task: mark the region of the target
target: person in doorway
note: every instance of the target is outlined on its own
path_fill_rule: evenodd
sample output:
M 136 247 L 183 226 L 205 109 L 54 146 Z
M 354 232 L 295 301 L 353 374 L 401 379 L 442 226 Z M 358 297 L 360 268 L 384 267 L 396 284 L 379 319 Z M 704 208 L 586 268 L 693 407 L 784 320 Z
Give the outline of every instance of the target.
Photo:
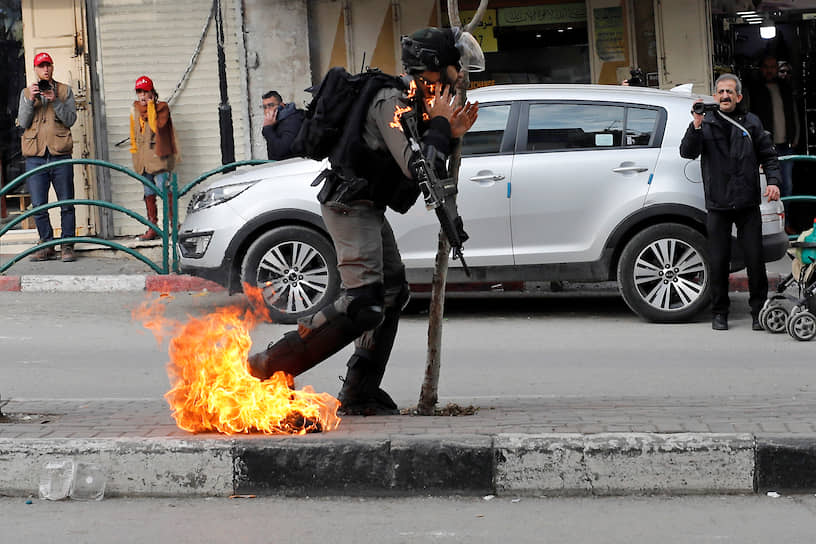
M 132 161 L 135 172 L 145 177 L 160 188 L 167 188 L 169 177 L 175 166 L 177 151 L 176 140 L 168 103 L 158 100 L 159 96 L 151 79 L 146 76 L 140 76 L 135 83 L 135 91 L 137 99 L 133 104 L 130 120 L 130 133 Z M 157 195 L 150 187 L 144 184 L 144 199 L 149 220 L 157 225 L 158 218 Z M 159 235 L 153 228 L 149 229 L 137 239 L 145 241 L 156 239 Z
M 391 78 L 394 84 L 364 93 L 367 107 L 352 107 L 343 138 L 355 143 L 341 149 L 354 149 L 355 153 L 332 159 L 332 169 L 323 172 L 324 186 L 318 196 L 324 220 L 335 246 L 343 291 L 336 301 L 298 324 L 298 329 L 249 359 L 250 373 L 261 379 L 268 379 L 278 370 L 293 376 L 306 371 L 352 342 L 355 346 L 339 396 L 341 411 L 347 414 L 384 415 L 398 413 L 394 400 L 380 387 L 396 336 L 400 314 L 410 296 L 405 270 L 393 233 L 385 214 L 387 206 L 403 213 L 412 207 L 421 192 L 413 173 L 419 158 L 395 120 L 404 109 L 428 114 L 421 126 L 421 152 L 438 169 L 443 169 L 455 139 L 462 137 L 477 119 L 478 103 L 455 108 L 451 89 L 460 76 L 460 56 L 452 30 L 427 27 L 402 40 L 402 60 L 408 74 L 401 79 Z
M 280 94 L 276 91 L 271 90 L 262 96 L 262 104 L 264 119 L 262 133 L 266 141 L 269 160 L 282 160 L 295 156 L 292 148 L 292 144 L 300 129 L 305 115 L 304 111 L 296 108 L 293 103 L 284 103 Z
M 762 226 L 759 206 L 763 195 L 770 200 L 779 200 L 781 176 L 775 149 L 771 138 L 756 115 L 742 112 L 738 105 L 743 99 L 740 79 L 731 74 L 723 74 L 716 81 L 714 98 L 719 102 L 719 110 L 702 115 L 692 112 L 693 118 L 681 142 L 680 155 L 688 160 L 701 157 L 701 161 L 707 216 L 706 224 L 711 267 L 712 329 L 717 330 L 728 330 L 729 295 L 728 296 L 732 225 L 736 225 L 738 241 L 743 251 L 749 282 L 749 300 L 753 330 L 763 330 L 757 317 L 767 297 L 768 283 L 762 252 Z M 759 172 L 760 163 L 766 175 L 767 187 L 762 196 Z
M 18 113 L 18 124 L 25 130 L 22 136 L 22 153 L 26 160 L 26 170 L 29 171 L 50 163 L 71 158 L 73 147 L 71 129 L 77 118 L 74 95 L 70 86 L 53 79 L 54 63 L 52 58 L 46 51 L 36 54 L 33 64 L 36 80 L 21 91 Z M 30 176 L 28 182 L 32 206 L 36 208 L 47 203 L 50 188 L 52 185 L 59 201 L 74 199 L 74 179 L 73 164 L 63 164 Z M 61 238 L 73 237 L 76 233 L 75 209 L 73 205 L 60 205 Z M 40 242 L 46 242 L 55 238 L 47 209 L 34 214 Z M 58 258 L 54 249 L 51 245 L 32 254 L 31 261 L 44 261 Z M 71 262 L 75 260 L 73 244 L 61 244 L 61 257 L 63 262 Z
M 779 63 L 773 55 L 766 55 L 760 60 L 759 69 L 761 77 L 759 81 L 754 81 L 749 90 L 749 110 L 758 116 L 765 129 L 771 132 L 778 157 L 794 154 L 799 138 L 799 126 L 793 92 L 790 81 L 779 77 Z M 793 192 L 793 161 L 780 161 L 780 166 L 782 178 L 780 189 L 782 197 L 791 196 Z

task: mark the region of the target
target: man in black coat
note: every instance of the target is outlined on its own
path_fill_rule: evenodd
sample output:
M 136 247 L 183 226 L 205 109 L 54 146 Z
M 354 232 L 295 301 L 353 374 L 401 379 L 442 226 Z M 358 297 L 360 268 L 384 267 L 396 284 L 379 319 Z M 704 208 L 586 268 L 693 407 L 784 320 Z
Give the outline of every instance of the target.
M 262 132 L 267 144 L 268 160 L 282 160 L 295 156 L 292 150 L 292 143 L 297 135 L 304 119 L 304 112 L 291 103 L 287 104 L 283 102 L 280 94 L 273 90 L 262 95 L 262 105 L 264 113 L 264 120 Z
M 701 115 L 693 112 L 693 119 L 684 136 L 680 148 L 681 157 L 693 160 L 700 155 L 707 213 L 707 232 L 711 265 L 712 329 L 717 330 L 728 330 L 727 318 L 729 309 L 728 284 L 732 224 L 737 226 L 737 238 L 743 250 L 749 281 L 749 303 L 753 320 L 752 330 L 763 330 L 757 317 L 767 297 L 768 283 L 762 252 L 762 226 L 759 206 L 763 196 L 771 200 L 779 200 L 781 176 L 777 154 L 770 136 L 756 115 L 742 112 L 737 106 L 742 99 L 741 81 L 733 74 L 725 74 L 717 78 L 715 98 L 719 104 L 719 110 Z M 766 175 L 767 187 L 762 195 L 759 172 L 760 163 Z

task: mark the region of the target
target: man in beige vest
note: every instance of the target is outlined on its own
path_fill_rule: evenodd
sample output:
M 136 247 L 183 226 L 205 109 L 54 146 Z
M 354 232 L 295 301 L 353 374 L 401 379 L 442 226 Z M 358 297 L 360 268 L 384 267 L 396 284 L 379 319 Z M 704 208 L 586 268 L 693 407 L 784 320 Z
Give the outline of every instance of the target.
M 131 151 L 134 171 L 156 184 L 160 188 L 166 188 L 169 175 L 175 165 L 177 147 L 168 102 L 158 101 L 158 95 L 151 79 L 146 76 L 141 76 L 136 80 L 135 89 L 137 99 L 133 104 L 130 122 Z M 148 220 L 157 224 L 158 214 L 156 193 L 149 187 L 144 185 L 144 197 Z M 152 240 L 158 237 L 158 233 L 150 227 L 143 235 L 139 236 L 139 240 Z
M 53 162 L 71 158 L 73 145 L 70 127 L 74 124 L 77 118 L 74 96 L 70 86 L 53 79 L 53 61 L 49 53 L 41 52 L 34 57 L 35 81 L 21 91 L 18 114 L 18 124 L 25 130 L 22 136 L 22 153 L 26 160 L 27 171 Z M 27 180 L 33 207 L 47 203 L 49 189 L 52 184 L 59 201 L 74 198 L 74 183 L 73 166 L 67 163 L 30 176 Z M 60 206 L 62 238 L 75 237 L 75 211 L 73 205 Z M 35 222 L 41 242 L 52 240 L 54 236 L 47 209 L 35 214 Z M 34 261 L 43 261 L 57 258 L 53 246 L 38 251 L 30 258 Z M 62 261 L 71 263 L 75 258 L 72 244 L 61 244 Z

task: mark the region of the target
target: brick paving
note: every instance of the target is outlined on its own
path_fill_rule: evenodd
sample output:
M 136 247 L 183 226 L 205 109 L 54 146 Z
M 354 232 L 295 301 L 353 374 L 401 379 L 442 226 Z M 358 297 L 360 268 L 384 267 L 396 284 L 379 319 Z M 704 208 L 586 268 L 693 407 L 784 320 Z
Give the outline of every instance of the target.
M 420 436 L 494 435 L 500 433 L 578 433 L 589 434 L 610 432 L 693 433 L 749 433 L 757 435 L 816 435 L 816 393 L 803 393 L 795 398 L 742 396 L 725 398 L 679 397 L 651 398 L 558 398 L 480 399 L 478 403 L 458 398 L 460 406 L 471 404 L 480 408 L 475 415 L 426 417 L 407 415 L 384 417 L 344 417 L 338 429 L 322 436 L 362 439 L 394 435 Z M 107 438 L 161 437 L 182 439 L 201 438 L 213 439 L 223 435 L 212 433 L 192 434 L 177 428 L 165 400 L 157 399 L 144 401 L 122 400 L 45 400 L 11 401 L 2 409 L 8 421 L 0 421 L 0 438 L 23 439 Z

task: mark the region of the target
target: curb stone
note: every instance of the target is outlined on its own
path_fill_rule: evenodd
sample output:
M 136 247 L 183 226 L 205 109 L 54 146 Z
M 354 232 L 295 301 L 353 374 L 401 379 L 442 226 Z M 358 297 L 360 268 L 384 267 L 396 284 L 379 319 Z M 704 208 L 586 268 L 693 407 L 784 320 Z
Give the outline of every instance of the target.
M 42 275 L 0 276 L 0 292 L 14 292 L 18 291 L 35 292 L 98 292 L 121 291 L 176 292 L 185 291 L 199 291 L 220 292 L 227 291 L 224 287 L 212 281 L 193 276 L 181 274 L 158 275 L 121 274 L 119 275 Z M 748 292 L 747 276 L 733 273 L 729 279 L 729 290 Z M 773 292 L 782 279 L 782 275 L 769 274 L 769 291 Z M 420 288 L 417 292 L 426 291 Z
M 382 496 L 461 495 L 570 496 L 668 494 L 745 494 L 772 489 L 791 492 L 816 490 L 816 438 L 757 438 L 750 434 L 565 433 L 561 434 L 504 434 L 449 437 L 434 435 L 388 435 L 357 440 L 315 435 L 295 437 L 247 437 L 215 439 L 0 439 L 0 495 L 36 496 L 40 472 L 46 461 L 67 457 L 98 463 L 107 470 L 106 496 L 184 497 L 247 494 L 270 496 Z

